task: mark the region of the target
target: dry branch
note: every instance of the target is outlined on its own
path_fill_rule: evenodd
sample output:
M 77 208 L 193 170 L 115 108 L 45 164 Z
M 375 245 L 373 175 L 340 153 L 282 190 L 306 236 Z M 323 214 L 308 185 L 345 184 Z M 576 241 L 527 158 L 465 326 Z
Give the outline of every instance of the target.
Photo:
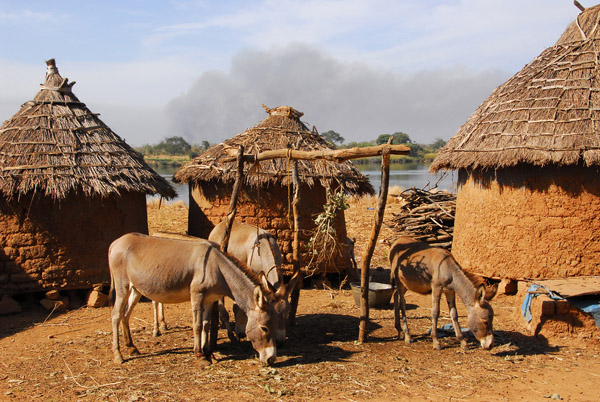
M 402 207 L 402 213 L 393 213 L 391 226 L 396 229 L 399 234 L 411 236 L 419 240 L 433 244 L 440 247 L 450 248 L 452 243 L 454 222 L 454 217 L 456 205 L 456 195 L 449 192 L 434 190 L 430 190 L 412 188 L 404 191 L 398 196 L 406 202 Z

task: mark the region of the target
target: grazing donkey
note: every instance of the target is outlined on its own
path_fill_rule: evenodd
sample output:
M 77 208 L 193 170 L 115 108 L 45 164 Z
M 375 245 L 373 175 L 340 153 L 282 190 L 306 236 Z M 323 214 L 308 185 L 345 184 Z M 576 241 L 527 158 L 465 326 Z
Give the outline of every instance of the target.
M 247 264 L 250 269 L 256 273 L 263 272 L 276 296 L 276 300 L 273 306 L 280 317 L 276 339 L 280 345 L 286 340 L 286 329 L 290 306 L 288 296 L 296 285 L 301 274 L 297 273 L 292 277 L 286 286 L 283 282 L 283 276 L 280 271 L 282 260 L 281 252 L 274 237 L 267 230 L 243 223 L 234 221 L 232 227 L 228 247 L 228 253 Z M 238 337 L 243 339 L 246 327 L 246 318 L 243 312 L 234 304 L 235 323 L 235 330 Z M 215 226 L 209 235 L 208 239 L 220 244 L 224 237 L 227 222 L 223 221 Z
M 207 342 L 211 305 L 222 297 L 227 296 L 235 300 L 248 317 L 247 335 L 263 364 L 272 364 L 276 358 L 276 348 L 274 336 L 278 323 L 278 318 L 268 300 L 273 297 L 269 290 L 262 289 L 260 280 L 241 263 L 238 264 L 220 252 L 217 246 L 206 240 L 187 241 L 152 237 L 136 233 L 129 233 L 115 240 L 109 248 L 109 265 L 111 276 L 111 291 L 116 297 L 112 312 L 113 352 L 115 362 L 123 363 L 119 345 L 119 322 L 122 323 L 125 344 L 131 354 L 140 354 L 133 343 L 130 331 L 129 321 L 133 308 L 142 296 L 161 303 L 178 303 L 191 300 L 192 312 L 192 326 L 194 334 L 194 353 L 199 357 L 210 358 L 210 347 Z
M 287 285 L 283 283 L 283 276 L 279 273 L 282 259 L 281 253 L 273 236 L 268 232 L 250 225 L 234 221 L 228 247 L 228 253 L 239 260 L 246 263 L 251 270 L 256 273 L 263 272 L 268 283 L 264 285 L 269 287 L 274 292 L 273 308 L 279 316 L 276 338 L 278 344 L 282 344 L 286 338 L 286 328 L 288 315 L 290 310 L 289 295 L 299 280 L 299 273 L 293 276 Z M 154 310 L 154 320 L 153 335 L 158 336 L 168 329 L 164 317 L 164 306 L 160 303 L 153 302 Z M 235 318 L 235 334 L 239 339 L 245 336 L 247 317 L 236 303 L 233 307 Z M 224 236 L 225 222 L 218 223 L 209 236 L 209 241 L 214 241 L 217 248 Z M 219 312 L 221 321 L 228 332 L 229 338 L 234 340 L 228 314 L 221 299 L 219 305 Z M 153 236 L 194 241 L 200 238 L 188 235 L 165 232 L 158 232 Z
M 432 329 L 431 333 L 434 348 L 441 349 L 437 337 L 437 323 L 440 309 L 439 305 L 442 291 L 446 296 L 451 318 L 455 333 L 463 348 L 468 347 L 459 325 L 455 299 L 457 293 L 467 309 L 468 317 L 468 325 L 483 349 L 489 349 L 493 343 L 493 309 L 486 300 L 486 290 L 483 284 L 476 287 L 447 250 L 431 246 L 409 237 L 400 237 L 390 247 L 389 257 L 391 264 L 391 283 L 398 289 L 394 296 L 395 324 L 400 339 L 401 327 L 404 334 L 406 343 L 410 343 L 411 339 L 409 334 L 406 316 L 406 304 L 404 295 L 407 289 L 422 294 L 432 293 Z M 400 327 L 399 306 L 402 312 L 402 323 Z M 494 297 L 492 293 L 488 298 Z

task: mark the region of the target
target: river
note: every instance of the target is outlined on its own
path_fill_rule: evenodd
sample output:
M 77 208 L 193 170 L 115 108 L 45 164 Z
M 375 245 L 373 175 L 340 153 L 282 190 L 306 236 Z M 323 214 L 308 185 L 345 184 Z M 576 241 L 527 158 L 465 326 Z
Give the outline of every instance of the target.
M 456 192 L 456 182 L 457 176 L 455 172 L 432 174 L 429 171 L 429 165 L 420 163 L 410 163 L 406 164 L 390 164 L 389 186 L 398 186 L 404 189 L 415 187 L 420 189 L 425 188 L 429 189 L 433 187 L 437 184 L 438 189 Z M 360 165 L 354 164 L 362 173 L 368 177 L 376 192 L 379 192 L 381 185 L 381 165 L 377 164 L 367 165 Z M 188 188 L 187 184 L 177 184 L 172 182 L 171 179 L 177 168 L 160 168 L 156 171 L 167 179 L 175 188 L 177 192 L 177 198 L 174 200 L 182 200 L 187 203 L 188 201 Z

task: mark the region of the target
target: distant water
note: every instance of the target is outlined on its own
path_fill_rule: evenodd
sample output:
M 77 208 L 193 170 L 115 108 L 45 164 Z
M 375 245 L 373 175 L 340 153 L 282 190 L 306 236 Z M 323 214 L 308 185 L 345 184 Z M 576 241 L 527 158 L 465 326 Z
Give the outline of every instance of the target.
M 436 187 L 441 190 L 456 192 L 456 186 L 457 176 L 456 172 L 443 172 L 436 174 L 430 174 L 428 164 L 411 163 L 407 164 L 390 164 L 389 186 L 398 186 L 404 189 L 413 188 L 423 189 L 425 188 L 430 189 Z M 376 192 L 379 193 L 381 185 L 381 164 L 374 164 L 372 165 L 355 165 L 362 173 L 368 177 Z
M 412 163 L 408 164 L 390 164 L 389 186 L 398 186 L 404 189 L 413 188 L 423 189 L 424 188 L 430 189 L 437 186 L 438 189 L 456 192 L 456 184 L 457 176 L 456 172 L 452 172 L 433 174 L 429 173 L 429 165 L 425 164 Z M 379 193 L 381 185 L 381 165 L 377 164 L 365 165 L 360 165 L 354 164 L 364 175 L 368 177 L 376 192 Z M 187 184 L 177 184 L 172 182 L 172 177 L 177 168 L 167 168 L 165 169 L 157 169 L 157 172 L 176 188 L 177 196 L 174 200 L 182 200 L 188 204 L 188 188 Z

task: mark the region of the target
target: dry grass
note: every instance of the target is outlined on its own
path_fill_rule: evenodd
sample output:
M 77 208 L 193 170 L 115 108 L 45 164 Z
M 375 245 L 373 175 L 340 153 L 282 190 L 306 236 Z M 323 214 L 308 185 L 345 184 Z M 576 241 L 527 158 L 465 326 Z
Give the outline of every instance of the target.
M 187 234 L 188 222 L 188 207 L 183 201 L 165 202 L 163 199 L 162 203 L 159 198 L 148 200 L 147 206 L 149 233 L 151 235 L 157 232 L 171 232 Z

